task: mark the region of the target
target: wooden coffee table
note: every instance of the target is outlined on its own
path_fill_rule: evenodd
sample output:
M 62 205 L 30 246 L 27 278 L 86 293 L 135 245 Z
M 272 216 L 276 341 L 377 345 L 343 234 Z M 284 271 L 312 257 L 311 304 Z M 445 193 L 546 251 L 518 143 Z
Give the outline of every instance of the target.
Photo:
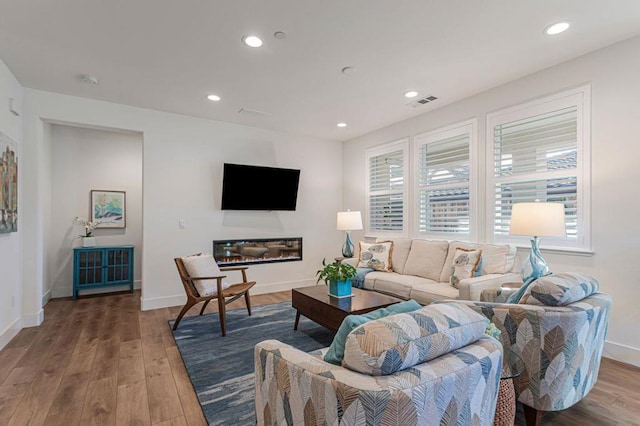
M 404 300 L 372 291 L 352 288 L 354 297 L 344 298 L 336 298 L 328 295 L 328 289 L 324 284 L 308 287 L 292 289 L 292 305 L 297 311 L 294 327 L 297 331 L 300 314 L 334 332 L 336 332 L 346 316 L 352 314 L 363 314 Z

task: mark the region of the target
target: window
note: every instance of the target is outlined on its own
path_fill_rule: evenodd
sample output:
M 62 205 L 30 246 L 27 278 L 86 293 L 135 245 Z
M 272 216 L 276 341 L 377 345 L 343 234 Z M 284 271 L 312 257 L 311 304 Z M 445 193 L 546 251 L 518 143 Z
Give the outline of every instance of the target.
M 416 233 L 423 237 L 473 239 L 477 230 L 474 222 L 476 209 L 473 205 L 475 201 L 475 125 L 475 121 L 464 123 L 416 136 L 414 143 L 415 163 Z
M 366 233 L 376 235 L 401 236 L 408 236 L 407 223 L 407 184 L 408 140 L 401 140 L 384 146 L 367 150 L 367 228 Z
M 550 238 L 546 245 L 561 248 L 590 249 L 589 222 L 589 179 L 590 173 L 589 140 L 589 100 L 590 88 L 587 86 L 552 97 L 494 114 L 488 115 L 488 175 L 490 232 L 496 241 L 525 241 L 520 237 L 509 236 L 509 230 L 512 204 L 519 202 L 543 201 L 564 203 L 567 238 Z

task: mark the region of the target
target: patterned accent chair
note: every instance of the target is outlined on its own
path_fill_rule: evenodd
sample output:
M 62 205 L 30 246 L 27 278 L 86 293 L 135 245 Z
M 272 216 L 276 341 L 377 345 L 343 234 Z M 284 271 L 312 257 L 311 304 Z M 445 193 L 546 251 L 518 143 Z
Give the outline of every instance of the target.
M 465 306 L 452 303 L 425 307 L 412 312 L 399 314 L 368 322 L 355 328 L 347 337 L 342 366 L 325 362 L 322 357 L 326 350 L 306 353 L 275 340 L 260 342 L 255 349 L 256 422 L 261 425 L 299 424 L 394 425 L 491 425 L 493 420 L 502 365 L 502 347 L 498 341 L 484 334 L 488 320 Z
M 598 292 L 598 283 L 596 279 L 577 273 L 565 273 L 547 276 L 534 281 L 524 292 L 518 303 L 511 303 L 514 289 L 485 290 L 482 295 L 483 302 L 460 301 L 482 314 L 500 329 L 506 362 L 522 373 L 514 382 L 519 401 L 524 404 L 527 424 L 539 424 L 542 412 L 563 410 L 572 406 L 586 396 L 596 383 L 612 302 L 611 296 Z

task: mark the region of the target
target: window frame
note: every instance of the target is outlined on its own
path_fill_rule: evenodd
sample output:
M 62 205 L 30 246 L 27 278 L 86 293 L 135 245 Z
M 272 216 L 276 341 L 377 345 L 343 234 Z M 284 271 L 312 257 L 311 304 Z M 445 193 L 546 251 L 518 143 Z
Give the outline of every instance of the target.
M 367 149 L 365 157 L 365 186 L 366 190 L 365 227 L 365 237 L 408 237 L 410 234 L 409 211 L 411 207 L 409 197 L 411 184 L 409 178 L 410 161 L 409 148 L 409 138 L 407 137 Z M 379 156 L 396 151 L 402 150 L 403 166 L 403 179 L 402 198 L 403 202 L 402 223 L 402 231 L 385 230 L 371 229 L 370 217 L 371 207 L 371 195 L 375 195 L 375 191 L 372 192 L 370 188 L 370 158 Z M 383 191 L 386 192 L 395 192 L 393 191 Z
M 477 118 L 475 118 L 439 128 L 419 134 L 413 137 L 412 150 L 412 176 L 411 187 L 412 237 L 417 238 L 440 239 L 454 240 L 459 239 L 475 241 L 479 235 L 478 228 L 479 223 L 478 196 L 478 171 L 479 165 L 477 135 Z M 469 141 L 469 230 L 469 234 L 437 232 L 420 232 L 419 198 L 421 187 L 419 183 L 419 171 L 421 166 L 420 147 L 425 144 L 434 143 L 450 138 L 467 134 Z
M 496 183 L 501 180 L 495 176 L 494 151 L 495 147 L 494 132 L 495 126 L 516 121 L 573 106 L 577 107 L 576 114 L 576 144 L 577 166 L 574 170 L 576 178 L 577 232 L 576 239 L 543 237 L 544 243 L 544 248 L 565 251 L 591 251 L 591 98 L 591 85 L 586 85 L 487 114 L 486 121 L 486 235 L 488 242 L 510 243 L 525 247 L 530 246 L 529 240 L 533 236 L 495 235 L 495 194 Z

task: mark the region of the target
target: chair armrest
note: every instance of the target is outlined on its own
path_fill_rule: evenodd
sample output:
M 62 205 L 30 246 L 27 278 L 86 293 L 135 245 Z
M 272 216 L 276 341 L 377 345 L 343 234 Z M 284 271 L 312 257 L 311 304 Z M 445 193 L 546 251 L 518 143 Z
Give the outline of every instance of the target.
M 189 280 L 207 280 L 222 279 L 226 278 L 226 275 L 222 275 L 222 276 L 201 277 L 188 277 Z
M 460 280 L 459 285 L 459 300 L 465 300 L 480 301 L 481 297 L 482 291 L 493 288 L 499 288 L 506 283 L 522 282 L 521 274 L 513 273 L 507 273 L 505 274 L 490 274 L 477 277 L 468 278 Z

